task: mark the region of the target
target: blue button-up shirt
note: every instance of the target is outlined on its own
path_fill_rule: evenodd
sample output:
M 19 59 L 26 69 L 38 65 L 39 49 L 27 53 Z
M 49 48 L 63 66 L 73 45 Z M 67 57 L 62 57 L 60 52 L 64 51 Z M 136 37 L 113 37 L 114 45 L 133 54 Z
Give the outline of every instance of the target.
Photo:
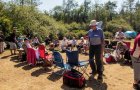
M 102 30 L 98 28 L 96 29 L 98 30 L 94 30 L 90 29 L 88 32 L 88 34 L 90 45 L 100 45 L 101 44 L 103 39 L 104 39 L 104 35 Z

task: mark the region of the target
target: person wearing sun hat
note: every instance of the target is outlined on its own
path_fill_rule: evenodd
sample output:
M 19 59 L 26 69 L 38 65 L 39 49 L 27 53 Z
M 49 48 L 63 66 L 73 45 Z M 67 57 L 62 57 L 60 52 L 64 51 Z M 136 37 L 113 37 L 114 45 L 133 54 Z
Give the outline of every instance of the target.
M 103 58 L 104 43 L 104 35 L 103 30 L 100 30 L 102 29 L 97 27 L 97 23 L 96 20 L 91 20 L 89 27 L 92 28 L 88 31 L 89 43 L 89 60 L 90 66 L 92 70 L 91 74 L 94 76 L 95 76 L 97 72 L 98 76 L 97 80 L 98 79 L 99 80 L 103 80 L 103 60 L 102 62 Z M 94 56 L 95 58 L 95 63 L 94 60 Z

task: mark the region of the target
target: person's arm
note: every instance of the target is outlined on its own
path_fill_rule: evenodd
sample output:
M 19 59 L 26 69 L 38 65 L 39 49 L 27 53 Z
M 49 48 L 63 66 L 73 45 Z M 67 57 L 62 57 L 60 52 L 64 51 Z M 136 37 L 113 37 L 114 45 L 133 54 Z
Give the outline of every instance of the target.
M 103 31 L 101 29 L 101 57 L 103 60 L 103 53 L 105 48 L 104 47 L 105 43 L 105 39 L 104 41 L 105 37 Z
M 115 39 L 118 38 L 118 32 L 116 32 L 115 35 Z
M 139 50 L 140 51 L 140 37 L 138 40 L 138 44 Z M 139 59 L 140 57 L 140 53 L 139 54 Z
M 105 37 L 103 31 L 101 29 L 101 36 L 102 34 L 101 39 L 102 50 L 102 54 L 104 51 L 105 39 Z

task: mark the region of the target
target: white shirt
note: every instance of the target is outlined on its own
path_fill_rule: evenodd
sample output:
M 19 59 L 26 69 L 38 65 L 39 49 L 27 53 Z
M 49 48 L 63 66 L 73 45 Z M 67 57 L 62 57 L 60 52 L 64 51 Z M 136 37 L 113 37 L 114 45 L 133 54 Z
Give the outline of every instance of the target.
M 72 40 L 72 45 L 76 45 L 77 43 L 77 41 L 76 40 Z
M 115 38 L 117 41 L 121 41 L 125 38 L 125 34 L 122 32 L 116 32 L 115 37 Z

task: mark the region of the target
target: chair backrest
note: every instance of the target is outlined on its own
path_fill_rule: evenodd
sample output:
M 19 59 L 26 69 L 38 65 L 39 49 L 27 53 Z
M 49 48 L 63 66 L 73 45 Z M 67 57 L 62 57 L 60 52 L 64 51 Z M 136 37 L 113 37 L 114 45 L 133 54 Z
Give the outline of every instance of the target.
M 35 50 L 31 48 L 27 48 L 27 61 L 30 65 L 30 63 L 34 65 L 36 64 L 36 57 Z
M 61 55 L 58 51 L 53 51 L 54 61 L 56 66 L 63 68 L 64 68 L 64 64 L 63 59 Z
M 45 46 L 43 45 L 39 45 L 38 51 L 39 49 L 40 58 L 46 59 L 45 58 Z
M 71 66 L 78 65 L 79 54 L 78 51 L 74 51 L 66 50 L 66 54 L 69 66 L 70 65 Z

